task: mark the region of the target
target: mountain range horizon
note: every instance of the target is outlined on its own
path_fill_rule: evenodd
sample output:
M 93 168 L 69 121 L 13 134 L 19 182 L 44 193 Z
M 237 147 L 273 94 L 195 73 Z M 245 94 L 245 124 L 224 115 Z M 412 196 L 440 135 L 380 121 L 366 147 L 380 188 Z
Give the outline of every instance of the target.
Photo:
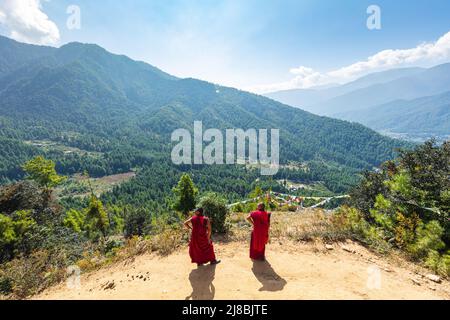
M 19 165 L 30 154 L 39 154 L 42 140 L 101 154 L 86 158 L 86 163 L 81 165 L 75 154 L 63 155 L 50 151 L 63 173 L 73 174 L 83 170 L 94 172 L 97 176 L 127 172 L 134 167 L 146 167 L 157 159 L 170 159 L 170 134 L 179 128 L 192 130 L 193 121 L 203 121 L 205 127 L 222 129 L 239 128 L 246 130 L 251 128 L 280 129 L 280 162 L 285 169 L 280 171 L 279 176 L 308 176 L 310 180 L 323 181 L 332 189 L 338 192 L 348 189 L 356 178 L 355 174 L 362 169 L 371 169 L 394 156 L 398 147 L 405 147 L 410 144 L 384 137 L 361 125 L 318 116 L 255 94 L 190 78 L 182 79 L 170 75 L 151 65 L 133 60 L 123 55 L 112 54 L 99 46 L 90 44 L 74 43 L 55 48 L 22 44 L 4 37 L 0 39 L 0 137 L 6 139 L 4 143 L 22 151 L 23 155 L 18 157 L 5 149 L 2 156 L 7 164 L 1 174 L 3 180 L 17 179 L 22 175 Z M 129 143 L 124 144 L 124 136 Z M 345 179 L 337 178 L 344 175 Z M 304 171 L 305 165 L 309 171 Z
M 317 114 L 360 123 L 389 136 L 419 142 L 434 138 L 442 143 L 450 138 L 450 105 L 444 97 L 450 93 L 450 63 L 444 63 L 428 68 L 396 68 L 385 71 L 370 74 L 348 83 L 324 88 L 296 89 L 269 93 L 265 95 L 273 99 Z
M 442 100 L 443 94 L 450 91 L 450 79 L 445 75 L 450 73 L 450 63 L 443 63 L 428 68 L 420 67 L 410 67 L 396 68 L 370 73 L 348 82 L 341 84 L 332 84 L 317 86 L 306 89 L 295 89 L 273 92 L 261 95 L 283 103 L 315 114 L 322 115 L 363 124 L 385 135 L 415 142 L 422 142 L 432 138 L 442 142 L 450 138 L 450 105 Z M 24 45 L 34 49 L 36 57 L 60 50 L 64 51 L 79 47 L 90 47 L 94 49 L 107 51 L 96 44 L 76 42 L 71 42 L 58 47 L 40 46 L 21 43 L 9 38 L 0 36 L 3 42 L 7 42 L 15 46 Z M 193 78 L 179 78 L 169 74 L 154 66 L 142 61 L 135 62 L 147 65 L 169 78 L 181 80 L 195 79 Z M 409 109 L 407 117 L 398 117 L 396 103 L 400 104 L 402 110 Z M 422 77 L 431 83 L 440 83 L 440 85 L 423 85 L 418 84 Z M 9 68 L 8 63 L 4 63 L 0 68 L 0 74 Z M 135 61 L 125 55 L 109 53 L 116 56 Z M 421 103 L 424 97 L 429 97 L 427 107 Z M 220 84 L 210 83 L 215 86 L 221 86 Z M 377 123 L 371 118 L 377 118 Z M 414 123 L 411 119 L 416 119 Z

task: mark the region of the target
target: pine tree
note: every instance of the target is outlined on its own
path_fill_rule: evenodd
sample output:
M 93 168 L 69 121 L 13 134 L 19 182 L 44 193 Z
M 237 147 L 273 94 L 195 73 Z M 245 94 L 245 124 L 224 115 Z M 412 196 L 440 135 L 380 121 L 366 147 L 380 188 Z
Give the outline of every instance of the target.
M 188 174 L 183 174 L 177 186 L 172 190 L 176 196 L 176 201 L 174 207 L 175 210 L 180 211 L 185 215 L 188 215 L 189 211 L 195 208 L 196 202 L 196 197 L 198 193 L 198 189 L 196 188 L 194 183 L 191 178 Z
M 97 236 L 99 231 L 104 238 L 107 236 L 107 232 L 109 225 L 108 215 L 105 210 L 101 201 L 96 197 L 93 194 L 90 199 L 89 206 L 86 212 L 86 223 L 90 237 L 92 238 Z
M 50 189 L 55 187 L 62 183 L 66 180 L 66 177 L 60 176 L 57 173 L 55 169 L 55 164 L 52 160 L 48 160 L 41 156 L 39 156 L 25 163 L 22 168 L 28 175 L 30 179 L 34 181 L 44 189 L 49 194 Z

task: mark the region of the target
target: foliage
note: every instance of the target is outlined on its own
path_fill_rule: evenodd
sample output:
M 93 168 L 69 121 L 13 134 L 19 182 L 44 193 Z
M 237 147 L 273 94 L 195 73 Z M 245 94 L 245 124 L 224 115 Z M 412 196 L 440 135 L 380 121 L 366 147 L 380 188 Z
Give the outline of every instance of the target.
M 80 233 L 85 230 L 85 221 L 86 217 L 85 213 L 82 212 L 74 209 L 70 209 L 66 214 L 66 216 L 64 219 L 64 225 L 69 228 L 78 233 Z
M 5 294 L 12 294 L 12 298 L 23 299 L 38 293 L 49 286 L 62 280 L 66 277 L 66 271 L 65 266 L 67 262 L 62 252 L 50 252 L 46 250 L 33 252 L 30 256 L 26 256 L 19 257 L 5 264 L 0 270 L 0 282 L 4 283 Z
M 254 199 L 258 198 L 264 195 L 264 193 L 260 186 L 261 185 L 256 185 L 255 189 L 249 194 L 249 198 Z
M 125 230 L 125 219 L 122 217 L 118 215 L 113 215 L 112 218 L 110 226 L 110 230 L 115 234 L 123 234 Z
M 386 241 L 386 236 L 384 230 L 378 226 L 370 223 L 366 220 L 364 215 L 357 209 L 346 206 L 342 206 L 335 214 L 333 220 L 337 227 L 349 235 L 354 239 L 365 243 L 380 252 L 386 252 L 391 248 L 391 244 Z
M 179 228 L 167 228 L 157 234 L 153 236 L 150 240 L 151 244 L 151 250 L 158 252 L 161 256 L 166 256 L 174 252 L 182 244 L 187 242 L 187 238 Z
M 87 228 L 88 233 L 90 237 L 94 239 L 98 239 L 99 235 L 106 237 L 107 235 L 109 223 L 108 216 L 105 210 L 101 201 L 96 197 L 92 195 L 89 202 L 89 205 L 86 211 L 85 217 L 85 221 Z
M 441 255 L 436 251 L 431 251 L 428 255 L 428 256 L 425 262 L 425 265 L 430 268 L 435 272 L 442 275 L 449 275 L 450 273 L 450 251 L 448 251 L 445 254 Z
M 223 166 L 219 168 L 176 166 L 170 160 L 171 143 L 170 136 L 174 129 L 190 128 L 195 120 L 202 120 L 206 126 L 223 130 L 230 128 L 280 128 L 280 158 L 283 166 L 276 178 L 304 182 L 322 181 L 329 190 L 338 193 L 345 193 L 358 182 L 358 170 L 370 169 L 395 155 L 394 148 L 409 145 L 382 136 L 360 125 L 314 115 L 260 96 L 229 88 L 220 88 L 220 95 L 215 85 L 193 79 L 177 79 L 151 66 L 109 53 L 98 46 L 74 44 L 43 52 L 38 61 L 25 58 L 35 49 L 5 42 L 1 49 L 10 53 L 5 60 L 7 74 L 0 83 L 10 89 L 0 92 L 0 185 L 24 178 L 20 164 L 39 155 L 54 161 L 59 174 L 71 175 L 88 171 L 93 178 L 141 169 L 141 185 L 121 187 L 110 196 L 111 202 L 140 198 L 136 202 L 153 210 L 160 209 L 159 204 L 165 202 L 174 184 L 170 173 L 175 171 L 176 176 L 187 171 L 200 171 L 202 176 L 194 176 L 195 183 L 205 191 L 220 192 L 228 197 L 244 197 L 252 190 L 254 181 L 261 176 L 253 172 L 244 174 L 239 166 Z M 6 60 L 17 60 L 16 56 L 22 56 L 19 73 L 16 64 L 9 64 Z M 151 190 L 142 195 L 141 187 L 145 184 Z M 294 162 L 298 167 L 283 167 Z
M 341 213 L 346 216 L 351 230 L 363 239 L 368 239 L 371 235 L 367 233 L 368 229 L 372 234 L 377 234 L 381 240 L 405 251 L 411 258 L 422 262 L 441 274 L 448 275 L 448 251 L 450 247 L 449 193 L 450 187 L 450 142 L 446 142 L 440 146 L 430 141 L 411 151 L 400 151 L 400 156 L 397 160 L 386 162 L 378 173 L 366 173 L 364 178 L 358 186 L 352 191 L 350 203 L 354 208 L 341 209 Z
M 174 188 L 173 191 L 176 196 L 176 200 L 174 205 L 174 209 L 180 211 L 186 216 L 191 210 L 195 208 L 196 204 L 196 197 L 198 193 L 198 189 L 195 186 L 191 178 L 188 174 L 183 174 L 181 177 L 177 187 Z
M 55 169 L 55 163 L 51 160 L 46 160 L 43 156 L 39 156 L 27 162 L 23 165 L 23 169 L 29 176 L 29 178 L 33 180 L 41 186 L 47 190 L 55 187 L 65 181 L 66 178 L 58 175 Z
M 0 262 L 14 255 L 15 251 L 19 250 L 23 245 L 29 235 L 28 233 L 35 227 L 36 223 L 31 216 L 30 211 L 16 211 L 11 217 L 6 215 L 0 214 Z
M 428 223 L 422 223 L 417 227 L 415 241 L 411 241 L 411 244 L 408 250 L 416 259 L 422 259 L 427 257 L 431 252 L 435 253 L 445 248 L 445 244 L 441 239 L 443 235 L 444 230 L 437 221 L 432 221 Z
M 213 232 L 218 233 L 225 233 L 227 230 L 226 219 L 229 213 L 227 206 L 226 200 L 222 197 L 215 193 L 207 193 L 200 199 L 199 206 L 203 208 L 205 212 L 205 215 L 209 217 L 211 221 L 212 227 Z
M 151 220 L 151 216 L 145 209 L 140 208 L 136 209 L 127 210 L 127 211 L 124 223 L 124 234 L 126 238 L 131 238 L 134 236 L 142 236 L 148 234 L 150 227 Z

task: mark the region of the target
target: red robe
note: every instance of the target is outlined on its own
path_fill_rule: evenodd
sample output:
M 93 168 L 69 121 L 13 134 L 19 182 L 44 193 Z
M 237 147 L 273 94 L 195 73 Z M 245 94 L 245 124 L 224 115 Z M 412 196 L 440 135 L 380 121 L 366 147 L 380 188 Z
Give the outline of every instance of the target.
M 212 242 L 213 241 L 209 242 L 207 234 L 207 222 L 208 218 L 201 216 L 195 216 L 191 219 L 192 227 L 193 227 L 191 239 L 189 247 L 189 252 L 192 262 L 192 263 L 203 264 L 215 261 L 216 259 Z
M 271 214 L 264 211 L 256 211 L 251 213 L 254 224 L 253 230 L 251 238 L 250 251 L 250 258 L 254 260 L 265 260 L 265 247 L 267 243 L 269 238 L 270 216 Z

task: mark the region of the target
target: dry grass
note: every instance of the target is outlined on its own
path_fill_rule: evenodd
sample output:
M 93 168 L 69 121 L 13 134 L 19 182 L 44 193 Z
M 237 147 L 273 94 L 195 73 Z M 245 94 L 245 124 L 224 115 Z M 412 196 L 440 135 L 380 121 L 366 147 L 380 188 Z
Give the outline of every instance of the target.
M 0 278 L 7 279 L 11 282 L 11 295 L 0 297 L 0 299 L 22 299 L 40 292 L 41 291 L 53 284 L 62 281 L 66 278 L 66 270 L 64 267 L 65 258 L 63 254 L 52 254 L 47 251 L 43 250 L 34 253 L 28 257 L 17 258 L 3 265 L 0 271 Z
M 287 239 L 297 241 L 314 241 L 318 239 L 331 242 L 344 240 L 349 238 L 349 234 L 334 221 L 332 215 L 320 209 L 314 210 L 310 209 L 298 212 L 273 212 L 271 218 L 271 224 L 270 237 L 273 239 Z M 230 231 L 230 240 L 237 241 L 247 240 L 251 231 L 251 227 L 246 221 L 247 214 L 241 213 L 234 213 L 229 217 L 228 222 L 231 226 Z
M 182 245 L 187 243 L 189 238 L 189 233 L 185 230 L 177 228 L 175 229 L 169 229 L 165 230 L 159 234 L 154 236 L 150 238 L 151 250 L 152 252 L 156 252 L 162 256 L 167 256 L 175 251 Z
M 93 252 L 76 263 L 83 273 L 94 271 L 111 264 L 128 260 L 149 253 L 156 253 L 161 256 L 167 256 L 176 251 L 181 245 L 186 244 L 189 238 L 188 233 L 180 228 L 172 228 L 168 227 L 156 234 L 145 238 L 136 236 L 126 240 L 126 241 L 123 247 L 113 249 L 112 253 L 107 257 L 98 252 Z

